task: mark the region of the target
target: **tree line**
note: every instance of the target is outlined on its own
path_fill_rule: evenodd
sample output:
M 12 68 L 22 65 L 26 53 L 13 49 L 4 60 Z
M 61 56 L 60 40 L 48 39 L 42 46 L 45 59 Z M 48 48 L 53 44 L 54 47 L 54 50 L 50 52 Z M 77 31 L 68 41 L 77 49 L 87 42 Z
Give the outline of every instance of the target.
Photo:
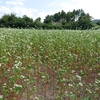
M 39 16 L 38 18 L 34 20 L 26 15 L 24 15 L 21 17 L 17 17 L 16 14 L 10 13 L 12 14 L 6 14 L 1 17 L 3 18 L 0 18 L 0 27 L 4 27 L 9 28 L 7 27 L 16 28 L 29 28 L 44 29 L 80 29 L 84 30 L 87 29 L 91 29 L 93 26 L 92 17 L 88 14 L 90 13 L 85 13 L 84 10 L 80 9 L 76 10 L 74 10 L 71 12 L 72 11 L 67 12 L 67 13 L 63 10 L 59 12 L 54 14 L 55 15 L 47 15 L 45 18 L 43 22 L 41 22 L 41 18 Z M 100 22 L 98 22 L 98 26 L 100 23 Z

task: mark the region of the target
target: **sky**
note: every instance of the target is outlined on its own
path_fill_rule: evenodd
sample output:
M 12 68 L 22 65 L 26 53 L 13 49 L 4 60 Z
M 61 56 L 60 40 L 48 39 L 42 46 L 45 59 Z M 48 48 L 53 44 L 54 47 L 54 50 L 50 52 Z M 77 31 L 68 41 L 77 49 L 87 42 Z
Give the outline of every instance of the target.
M 34 20 L 39 17 L 41 17 L 42 21 L 43 21 L 44 18 L 48 15 L 52 15 L 62 10 L 63 10 L 67 13 L 69 11 L 73 11 L 73 9 L 78 10 L 78 9 L 82 9 L 86 12 L 84 13 L 88 13 L 95 19 L 100 19 L 100 12 L 99 14 L 100 6 L 100 0 L 0 0 L 0 18 L 5 14 L 9 14 L 13 13 L 17 15 L 15 16 L 22 17 L 24 15 L 26 15 Z

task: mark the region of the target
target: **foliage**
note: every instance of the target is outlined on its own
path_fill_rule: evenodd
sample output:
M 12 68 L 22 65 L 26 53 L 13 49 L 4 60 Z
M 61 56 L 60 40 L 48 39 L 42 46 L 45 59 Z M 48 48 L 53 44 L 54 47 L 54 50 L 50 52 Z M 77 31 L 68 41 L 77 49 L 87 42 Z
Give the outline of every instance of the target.
M 21 19 L 21 17 L 18 17 L 14 14 L 7 14 L 9 15 L 4 15 L 0 20 L 0 25 L 1 27 L 5 27 L 9 28 L 7 27 L 16 28 L 26 28 L 33 27 L 34 23 L 33 25 L 33 19 L 28 17 L 29 16 L 24 15 Z
M 97 23 L 97 25 L 99 25 L 100 27 L 100 19 Z
M 3 16 L 2 17 L 0 20 L 0 27 L 4 27 L 19 28 L 29 28 L 44 29 L 72 29 L 76 30 L 74 29 L 79 29 L 83 30 L 90 29 L 93 27 L 92 17 L 88 14 L 87 14 L 81 9 L 77 10 L 73 10 L 71 13 L 70 11 L 68 12 L 67 13 L 62 10 L 61 12 L 56 13 L 53 15 L 47 15 L 44 20 L 45 21 L 41 22 L 41 18 L 39 17 L 35 19 L 35 21 L 32 20 L 34 19 L 27 17 L 29 16 L 24 15 L 21 19 L 21 17 L 17 17 L 16 15 L 12 13 L 7 15 L 6 14 Z M 99 21 L 98 24 L 99 26 Z
M 48 14 L 44 20 L 44 24 L 45 22 L 48 26 L 48 23 L 51 27 L 52 26 L 55 24 L 56 26 L 59 22 L 61 24 L 59 24 L 62 30 L 63 29 L 83 29 L 81 30 L 91 29 L 92 26 L 93 28 L 93 24 L 91 20 L 92 18 L 89 14 L 85 14 L 85 12 L 81 9 L 77 10 L 73 10 L 72 12 L 67 12 L 67 13 L 62 10 L 61 12 L 55 13 L 56 14 L 49 16 Z M 59 27 L 58 28 L 59 30 Z

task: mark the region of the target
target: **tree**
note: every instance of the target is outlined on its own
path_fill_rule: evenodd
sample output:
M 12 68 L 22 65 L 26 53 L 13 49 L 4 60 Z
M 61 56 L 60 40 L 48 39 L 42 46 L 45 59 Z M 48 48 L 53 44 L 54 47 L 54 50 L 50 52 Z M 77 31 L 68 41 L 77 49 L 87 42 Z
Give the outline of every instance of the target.
M 0 26 L 2 27 L 6 27 L 8 23 L 8 19 L 9 15 L 5 15 L 1 17 L 3 18 L 0 19 Z
M 25 28 L 26 27 L 25 24 L 25 20 L 24 22 L 23 18 L 20 17 L 16 18 L 16 20 L 14 26 L 16 28 Z
M 29 16 L 25 15 L 22 17 L 25 22 L 25 26 L 26 28 L 33 27 L 34 27 L 33 20 L 34 19 L 27 17 Z
M 33 27 L 39 29 L 43 28 L 44 29 L 77 29 L 75 28 L 80 29 L 90 29 L 93 25 L 92 20 L 91 22 L 92 17 L 88 14 L 87 14 L 81 9 L 76 10 L 74 9 L 71 13 L 70 11 L 66 13 L 66 11 L 65 13 L 63 9 L 61 12 L 56 13 L 53 15 L 47 15 L 44 20 L 42 24 L 41 19 L 39 16 L 34 22 L 32 18 L 30 18 L 26 15 L 25 15 L 22 17 L 16 17 L 16 15 L 12 13 L 7 15 L 5 14 L 0 20 L 0 27 L 7 27 L 18 28 L 16 27 L 23 28 L 28 28 Z M 96 24 L 100 25 L 100 21 Z
M 60 21 L 61 23 L 65 23 L 66 21 L 66 13 L 62 10 L 60 14 Z
M 88 14 L 82 13 L 80 17 L 79 16 L 78 24 L 78 28 L 83 29 L 83 30 L 90 29 L 93 25 L 92 21 L 91 20 L 91 16 Z
M 55 22 L 59 22 L 61 17 L 60 16 L 60 12 L 56 13 L 53 15 L 53 21 Z
M 14 24 L 16 19 L 16 15 L 12 13 L 10 14 L 6 14 L 3 16 L 2 17 L 0 20 L 0 26 L 3 27 L 13 27 Z
M 97 25 L 100 25 L 100 19 L 97 23 Z
M 42 24 L 41 19 L 39 16 L 34 22 L 35 28 L 38 29 L 42 28 Z
M 17 18 L 15 14 L 11 13 L 8 18 L 8 20 L 9 26 L 13 28 L 16 20 Z
M 53 20 L 53 16 L 51 15 L 47 15 L 45 19 L 44 18 L 44 23 L 47 24 L 52 24 Z

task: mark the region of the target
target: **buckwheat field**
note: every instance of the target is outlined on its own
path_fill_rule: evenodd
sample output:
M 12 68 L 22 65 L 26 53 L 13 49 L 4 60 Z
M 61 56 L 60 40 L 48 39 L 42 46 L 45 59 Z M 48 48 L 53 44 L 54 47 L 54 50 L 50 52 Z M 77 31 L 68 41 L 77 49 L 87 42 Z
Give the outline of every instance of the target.
M 24 29 L 7 29 L 3 28 L 5 29 L 0 29 L 0 100 L 100 100 L 100 30 L 46 30 Z

